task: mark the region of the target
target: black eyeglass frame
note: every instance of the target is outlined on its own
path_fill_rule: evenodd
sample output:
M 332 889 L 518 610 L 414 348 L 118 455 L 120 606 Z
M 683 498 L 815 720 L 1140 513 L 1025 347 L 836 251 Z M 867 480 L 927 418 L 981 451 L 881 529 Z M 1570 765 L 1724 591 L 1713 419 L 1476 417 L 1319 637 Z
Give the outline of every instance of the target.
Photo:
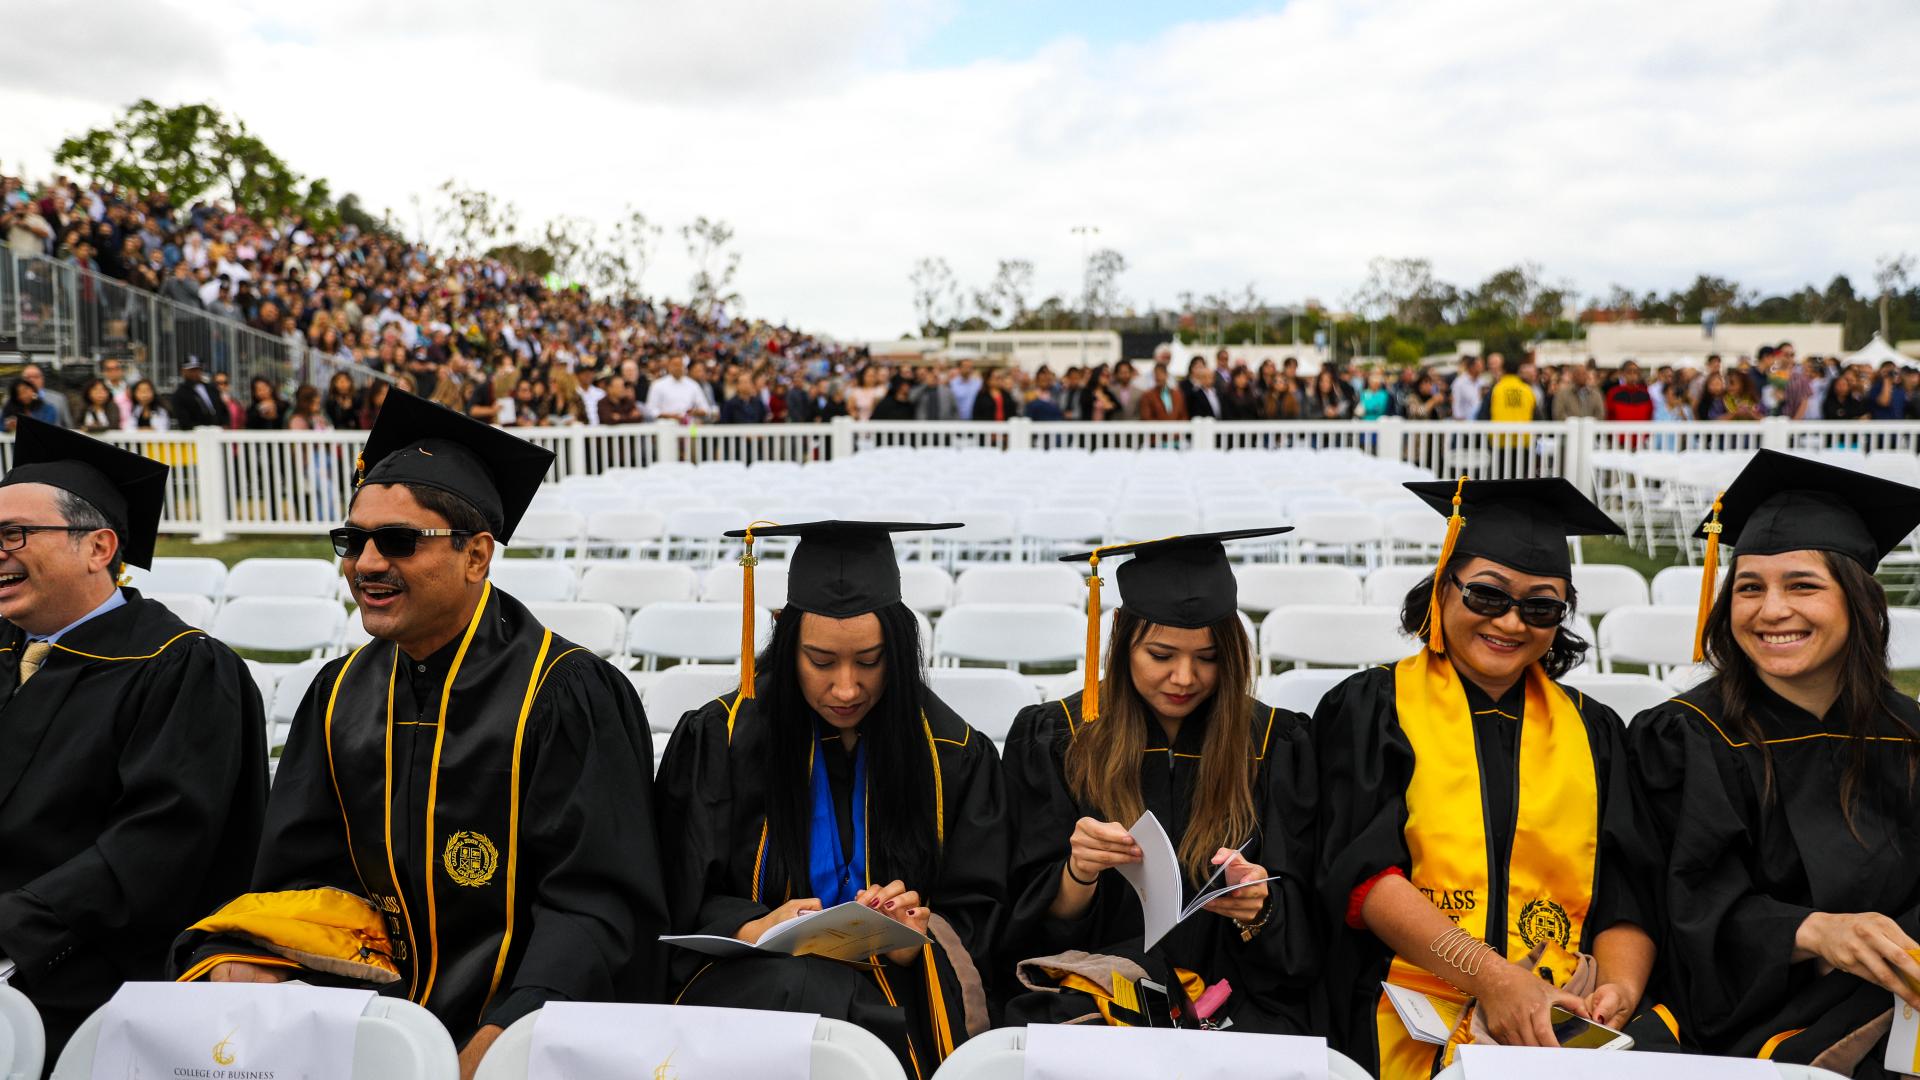
M 1495 586 L 1479 582 L 1461 582 L 1456 575 L 1448 579 L 1460 593 L 1462 604 L 1475 614 L 1490 618 L 1502 617 L 1511 609 L 1517 607 L 1522 621 L 1529 626 L 1541 629 L 1556 628 L 1564 623 L 1572 607 L 1567 601 L 1555 597 L 1541 596 L 1516 597 Z
M 472 530 L 438 529 L 425 529 L 395 525 L 368 529 L 352 526 L 344 526 L 333 529 L 328 534 L 336 555 L 342 558 L 360 558 L 370 540 L 383 557 L 390 559 L 409 558 L 417 552 L 419 543 L 422 538 L 469 536 L 476 535 Z
M 86 533 L 103 530 L 96 527 L 86 527 L 67 525 L 21 524 L 0 525 L 0 549 L 9 551 L 23 549 L 31 535 L 35 533 L 46 532 Z

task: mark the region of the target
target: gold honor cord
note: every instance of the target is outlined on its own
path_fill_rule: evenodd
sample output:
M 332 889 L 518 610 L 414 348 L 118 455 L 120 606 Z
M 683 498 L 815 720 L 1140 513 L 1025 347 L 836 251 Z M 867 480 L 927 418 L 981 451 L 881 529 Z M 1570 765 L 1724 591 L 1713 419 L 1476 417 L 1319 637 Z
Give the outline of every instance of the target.
M 754 570 L 758 562 L 753 550 L 755 540 L 752 530 L 758 526 L 778 525 L 774 522 L 759 519 L 744 529 L 744 551 L 738 561 L 743 569 L 742 633 L 740 673 L 741 684 L 739 698 L 755 699 L 755 581 Z
M 1718 570 L 1720 537 L 1723 528 L 1720 519 L 1725 491 L 1721 491 L 1714 497 L 1709 520 L 1703 528 L 1706 538 L 1692 658 L 1696 664 L 1704 660 L 1704 633 L 1715 595 L 1715 587 Z
M 1445 654 L 1445 645 L 1441 622 L 1441 587 L 1447 564 L 1451 560 L 1464 520 L 1461 510 L 1463 489 L 1468 477 L 1464 474 L 1459 477 L 1452 500 L 1452 512 L 1447 520 L 1447 528 L 1435 570 L 1429 606 L 1427 636 L 1428 648 L 1437 653 Z

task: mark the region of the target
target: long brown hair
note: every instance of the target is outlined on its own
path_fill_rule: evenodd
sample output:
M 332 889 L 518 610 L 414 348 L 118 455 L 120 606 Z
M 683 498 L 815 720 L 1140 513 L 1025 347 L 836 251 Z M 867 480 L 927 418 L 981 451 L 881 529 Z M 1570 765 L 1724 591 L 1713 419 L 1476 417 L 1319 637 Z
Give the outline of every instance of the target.
M 1189 879 L 1205 880 L 1213 855 L 1222 847 L 1237 847 L 1252 835 L 1258 824 L 1252 785 L 1257 767 L 1251 745 L 1253 671 L 1251 645 L 1236 612 L 1209 626 L 1219 669 L 1215 692 L 1187 721 L 1205 717 L 1206 731 L 1188 824 L 1177 848 L 1180 862 Z M 1068 785 L 1078 800 L 1106 819 L 1130 824 L 1145 810 L 1140 784 L 1141 760 L 1147 749 L 1148 724 L 1158 722 L 1132 680 L 1130 654 L 1156 625 L 1122 608 L 1116 610 L 1102 688 L 1103 714 L 1097 722 L 1081 726 L 1064 759 Z
M 1842 780 L 1840 794 L 1844 820 L 1856 840 L 1861 840 L 1854 819 L 1871 740 L 1882 732 L 1882 717 L 1907 741 L 1908 802 L 1920 767 L 1920 734 L 1888 706 L 1886 698 L 1892 687 L 1887 655 L 1890 626 L 1885 590 L 1868 570 L 1850 557 L 1822 550 L 1821 554 L 1844 599 L 1849 625 L 1841 655 L 1840 694 L 1830 714 L 1844 718 L 1851 756 Z M 1773 763 L 1766 735 L 1752 705 L 1763 685 L 1755 665 L 1740 648 L 1732 626 L 1731 605 L 1738 574 L 1736 566 L 1721 586 L 1705 626 L 1704 652 L 1714 670 L 1725 716 L 1744 739 L 1760 751 L 1764 767 L 1763 801 L 1771 803 L 1775 796 Z M 1874 792 L 1876 798 L 1889 798 L 1892 793 Z

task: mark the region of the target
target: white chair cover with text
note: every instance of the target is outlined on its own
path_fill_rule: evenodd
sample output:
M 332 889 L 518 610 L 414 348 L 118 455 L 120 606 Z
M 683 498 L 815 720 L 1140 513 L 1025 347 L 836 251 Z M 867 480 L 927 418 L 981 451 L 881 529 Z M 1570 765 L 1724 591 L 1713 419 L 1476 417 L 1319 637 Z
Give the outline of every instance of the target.
M 1184 1080 L 1243 1080 L 1252 1074 L 1250 1063 L 1258 1062 L 1257 1075 L 1264 1080 L 1326 1080 L 1329 1074 L 1328 1050 L 1325 1038 L 1266 1035 L 1234 1032 L 1077 1025 L 1031 1025 L 1026 1029 L 1025 1080 L 1089 1080 L 1123 1076 L 1180 1077 Z
M 353 1075 L 356 1034 L 362 1013 L 375 995 L 370 991 L 296 985 L 264 986 L 254 984 L 129 982 L 103 1008 L 90 1072 L 93 1080 L 239 1075 L 273 1077 L 277 1080 L 332 1080 Z
M 755 1080 L 810 1080 L 810 1048 L 818 1015 L 687 1006 L 553 1002 L 542 1008 L 534 1025 L 526 1075 L 529 1080 L 625 1080 L 633 1076 L 751 1077 Z

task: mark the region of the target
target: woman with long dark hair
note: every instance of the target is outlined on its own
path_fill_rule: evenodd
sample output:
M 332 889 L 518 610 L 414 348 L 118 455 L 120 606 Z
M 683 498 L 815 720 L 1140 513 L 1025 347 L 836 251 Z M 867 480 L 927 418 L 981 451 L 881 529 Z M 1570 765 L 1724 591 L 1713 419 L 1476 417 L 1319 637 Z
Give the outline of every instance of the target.
M 1567 546 L 1569 535 L 1619 534 L 1620 528 L 1564 479 L 1467 481 L 1406 484 L 1450 520 L 1436 574 L 1409 591 L 1400 622 L 1421 649 L 1397 664 L 1354 674 L 1323 697 L 1312 722 L 1321 784 L 1322 897 L 1334 927 L 1326 988 L 1331 1042 L 1383 1080 L 1425 1080 L 1453 1051 L 1412 1039 L 1380 984 L 1427 996 L 1451 1012 L 1476 1001 L 1455 1037 L 1512 1045 L 1554 1045 L 1553 1008 L 1617 1027 L 1634 1013 L 1654 958 L 1647 899 L 1636 891 L 1653 867 L 1630 790 L 1623 727 L 1615 712 L 1555 681 L 1580 662 L 1587 645 L 1564 625 L 1577 604 Z
M 1013 907 L 999 974 L 1018 979 L 1005 1008 L 1008 1022 L 1129 1022 L 1113 980 L 1149 978 L 1193 1003 L 1225 997 L 1204 1008 L 1210 1022 L 1249 1032 L 1306 1033 L 1306 993 L 1319 972 L 1319 929 L 1312 902 L 1314 779 L 1303 716 L 1262 704 L 1253 697 L 1255 655 L 1237 610 L 1237 587 L 1222 541 L 1286 532 L 1276 528 L 1188 536 L 1109 548 L 1063 561 L 1091 561 L 1132 553 L 1116 574 L 1120 596 L 1102 678 L 1099 654 L 1087 655 L 1088 686 L 1081 693 L 1021 710 L 1007 740 L 1005 765 L 1017 826 L 1010 883 Z M 1131 831 L 1149 810 L 1173 847 L 1187 903 L 1208 886 L 1244 886 L 1212 901 L 1154 943 L 1145 941 L 1141 900 L 1120 873 L 1146 855 Z M 1099 618 L 1098 596 L 1089 596 L 1089 619 Z
M 926 687 L 915 616 L 901 601 L 900 576 L 889 533 L 951 527 L 847 521 L 746 529 L 748 574 L 756 537 L 800 537 L 789 564 L 789 594 L 764 652 L 744 657 L 742 687 L 681 718 L 658 772 L 656 791 L 668 827 L 661 838 L 674 929 L 755 942 L 770 929 L 803 914 L 855 902 L 927 935 L 932 943 L 853 961 L 767 955 L 709 962 L 696 952 L 673 950 L 671 975 L 679 1003 L 814 1012 L 858 1023 L 888 1042 L 909 1074 L 926 1080 L 958 1043 L 988 1026 L 981 979 L 1004 908 L 1007 814 L 996 750 Z
M 1723 586 L 1705 574 L 1700 647 L 1714 674 L 1686 693 L 1637 717 L 1632 727 L 1633 756 L 1666 861 L 1661 881 L 1667 927 L 1654 1007 L 1636 1023 L 1635 1036 L 1648 1045 L 1673 1041 L 1705 1052 L 1813 1064 L 1853 1076 L 1882 1076 L 1890 1007 L 1920 1007 L 1920 966 L 1910 951 L 1920 947 L 1920 705 L 1894 687 L 1888 672 L 1889 613 L 1885 592 L 1872 574 L 1920 521 L 1920 489 L 1772 451 L 1760 451 L 1721 497 L 1701 532 L 1716 563 L 1720 542 L 1736 548 Z

